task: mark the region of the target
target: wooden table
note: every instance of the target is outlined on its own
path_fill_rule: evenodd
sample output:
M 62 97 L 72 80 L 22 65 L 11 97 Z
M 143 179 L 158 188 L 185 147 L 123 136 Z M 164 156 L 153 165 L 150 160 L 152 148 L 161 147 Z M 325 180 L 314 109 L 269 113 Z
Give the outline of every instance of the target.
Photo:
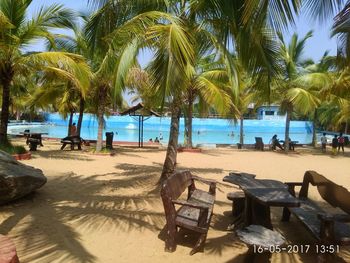
M 238 185 L 243 191 L 245 195 L 244 226 L 253 224 L 260 225 L 272 229 L 270 209 L 271 206 L 280 207 L 296 207 L 300 206 L 299 201 L 288 192 L 288 186 L 281 182 L 276 180 L 260 180 L 243 173 L 241 174 L 233 173 L 228 176 L 224 177 L 223 181 Z
M 42 132 L 30 132 L 24 131 L 26 132 L 21 132 L 19 133 L 23 135 L 27 138 L 26 143 L 28 146 L 28 143 L 31 151 L 36 151 L 38 143 L 41 146 L 43 146 L 42 141 L 42 135 L 48 135 L 48 133 Z

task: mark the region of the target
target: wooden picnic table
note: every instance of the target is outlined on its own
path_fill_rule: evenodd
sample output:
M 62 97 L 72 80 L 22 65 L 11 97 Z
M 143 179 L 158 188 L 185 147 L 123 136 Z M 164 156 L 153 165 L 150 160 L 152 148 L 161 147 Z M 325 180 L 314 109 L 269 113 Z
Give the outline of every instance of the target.
M 244 224 L 246 226 L 253 224 L 261 225 L 270 229 L 273 229 L 271 221 L 270 207 L 274 206 L 277 207 L 296 207 L 300 206 L 299 200 L 290 194 L 288 190 L 288 186 L 281 182 L 276 180 L 269 180 L 265 179 L 261 180 L 245 174 L 234 173 L 224 177 L 223 181 L 238 185 L 243 191 L 245 195 Z
M 42 135 L 48 135 L 48 133 L 42 132 L 36 132 L 25 131 L 19 133 L 22 134 L 27 138 L 26 142 L 27 146 L 29 144 L 30 151 L 36 151 L 37 149 L 37 145 L 43 146 L 42 141 Z

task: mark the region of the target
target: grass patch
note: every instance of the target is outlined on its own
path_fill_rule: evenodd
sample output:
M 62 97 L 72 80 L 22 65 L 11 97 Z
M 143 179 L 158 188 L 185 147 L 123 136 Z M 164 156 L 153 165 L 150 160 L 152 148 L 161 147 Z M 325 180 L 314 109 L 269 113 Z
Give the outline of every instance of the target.
M 101 154 L 105 153 L 106 154 L 115 152 L 113 150 L 106 148 L 105 147 L 101 149 L 103 150 L 99 151 L 96 151 L 96 148 L 94 147 L 89 150 L 93 153 L 103 153 Z
M 13 145 L 9 142 L 1 144 L 0 145 L 0 150 L 1 150 L 9 154 L 23 154 L 27 152 L 25 148 L 22 146 Z

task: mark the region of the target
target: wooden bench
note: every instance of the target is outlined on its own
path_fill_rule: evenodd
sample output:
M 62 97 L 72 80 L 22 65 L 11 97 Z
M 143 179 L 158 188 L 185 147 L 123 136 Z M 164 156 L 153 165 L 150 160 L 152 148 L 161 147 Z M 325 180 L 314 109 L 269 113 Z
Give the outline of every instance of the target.
M 176 172 L 166 180 L 163 182 L 161 190 L 161 196 L 163 203 L 166 219 L 166 223 L 167 235 L 165 243 L 165 251 L 172 252 L 176 250 L 176 246 L 175 237 L 179 227 L 199 233 L 200 235 L 196 244 L 190 253 L 192 255 L 202 249 L 206 240 L 208 230 L 213 212 L 216 189 L 216 182 L 193 176 L 189 171 L 184 171 L 180 172 Z M 196 188 L 194 181 L 199 181 L 209 185 L 209 191 L 204 191 Z M 179 198 L 186 190 L 188 188 L 187 200 L 179 200 Z
M 71 148 L 71 150 L 74 150 L 74 146 L 76 145 L 78 146 L 78 150 L 81 150 L 81 145 L 83 142 L 82 138 L 78 136 L 70 136 L 63 138 L 61 141 L 62 145 L 61 150 L 62 150 L 67 146 L 65 145 L 69 144 Z
M 42 142 L 42 138 L 41 134 L 29 134 L 31 135 L 27 135 L 26 144 L 29 145 L 30 151 L 36 151 L 38 145 L 43 146 Z
M 290 193 L 295 196 L 295 186 L 301 186 L 301 187 L 298 197 L 300 201 L 300 207 L 284 208 L 283 212 L 282 221 L 288 221 L 290 217 L 290 214 L 292 214 L 303 223 L 303 224 L 309 231 L 321 244 L 342 245 L 350 245 L 350 226 L 345 223 L 350 223 L 350 192 L 345 188 L 331 181 L 314 171 L 307 171 L 304 176 L 303 182 L 291 183 L 286 183 L 289 187 Z M 339 208 L 346 213 L 336 214 L 325 211 L 314 202 L 308 199 L 308 190 L 310 184 L 317 187 L 318 192 L 325 201 L 332 206 Z

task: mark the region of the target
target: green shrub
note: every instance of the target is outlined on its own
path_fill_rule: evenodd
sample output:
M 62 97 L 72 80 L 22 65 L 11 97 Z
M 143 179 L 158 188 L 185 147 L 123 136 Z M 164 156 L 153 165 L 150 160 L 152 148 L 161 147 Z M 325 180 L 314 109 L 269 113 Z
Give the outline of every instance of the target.
M 0 144 L 0 150 L 4 151 L 10 154 L 22 154 L 27 152 L 25 148 L 23 146 L 19 146 L 13 145 L 9 142 L 8 143 L 2 144 Z

